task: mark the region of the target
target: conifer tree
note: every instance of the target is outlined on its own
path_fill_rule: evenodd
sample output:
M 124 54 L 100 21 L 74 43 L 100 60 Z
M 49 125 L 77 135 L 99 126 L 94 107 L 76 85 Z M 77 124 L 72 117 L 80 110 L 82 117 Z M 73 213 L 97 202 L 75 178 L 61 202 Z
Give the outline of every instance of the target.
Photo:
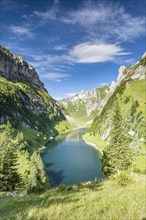
M 20 180 L 19 175 L 18 175 L 16 166 L 17 162 L 17 153 L 14 142 L 13 141 L 13 132 L 10 123 L 7 123 L 7 124 L 4 131 L 0 133 L 0 190 L 3 191 L 11 191 L 15 189 L 19 183 Z
M 0 132 L 0 190 L 3 191 L 11 191 L 15 190 L 19 188 L 24 189 L 28 192 L 35 191 L 39 191 L 44 189 L 48 186 L 47 181 L 44 165 L 41 158 L 39 154 L 35 152 L 34 152 L 31 157 L 26 149 L 26 144 L 27 144 L 24 140 L 23 134 L 19 132 L 15 138 L 13 134 L 14 133 L 10 123 L 7 123 L 2 132 Z
M 114 110 L 113 118 L 112 123 L 112 127 L 110 139 L 109 143 L 103 153 L 102 164 L 102 169 L 105 174 L 113 174 L 121 170 L 127 170 L 131 163 L 131 157 L 132 153 L 130 148 L 129 147 L 128 139 L 126 133 L 125 127 L 123 123 L 122 116 L 121 114 L 119 105 L 117 100 L 116 99 Z
M 35 152 L 34 152 L 31 157 L 30 160 L 30 174 L 29 179 L 30 187 L 30 191 L 37 191 L 45 189 L 47 185 L 47 181 L 46 174 L 45 172 L 43 163 L 41 158 L 40 155 Z
M 21 178 L 21 184 L 20 182 L 21 189 L 26 189 L 26 192 L 29 187 L 29 183 L 28 179 L 29 181 L 30 171 L 30 157 L 28 152 L 26 151 L 19 151 L 18 154 L 17 169 L 17 171 L 18 173 Z
M 22 151 L 23 150 L 25 150 L 27 145 L 27 143 L 24 139 L 23 133 L 22 132 L 18 132 L 18 133 L 15 139 L 16 148 L 17 148 Z

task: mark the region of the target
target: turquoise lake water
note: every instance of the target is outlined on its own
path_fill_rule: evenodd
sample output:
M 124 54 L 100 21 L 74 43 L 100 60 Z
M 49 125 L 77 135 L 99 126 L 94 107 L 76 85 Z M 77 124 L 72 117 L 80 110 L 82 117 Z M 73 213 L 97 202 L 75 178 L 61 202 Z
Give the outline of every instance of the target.
M 57 186 L 61 184 L 71 185 L 79 182 L 90 181 L 103 177 L 101 170 L 100 152 L 97 149 L 90 145 L 85 143 L 84 139 L 83 141 L 83 136 L 86 132 L 86 128 L 81 128 L 66 134 L 59 135 L 52 140 L 47 144 L 47 148 L 45 152 L 43 152 L 42 157 L 46 167 L 47 173 L 47 174 L 51 180 L 53 186 Z

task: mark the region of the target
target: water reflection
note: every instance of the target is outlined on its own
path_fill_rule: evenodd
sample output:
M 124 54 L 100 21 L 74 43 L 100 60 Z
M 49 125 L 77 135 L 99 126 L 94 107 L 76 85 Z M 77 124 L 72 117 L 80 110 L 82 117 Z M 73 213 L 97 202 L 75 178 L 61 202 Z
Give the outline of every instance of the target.
M 83 138 L 83 134 L 85 134 L 87 129 L 83 128 L 82 129 L 74 130 L 74 131 L 67 134 L 60 135 L 56 137 L 51 141 L 47 144 L 47 149 L 42 155 L 42 157 L 45 163 L 47 171 L 47 173 L 52 182 L 54 186 L 61 184 L 61 183 L 68 184 L 70 185 L 75 183 L 80 182 L 91 180 L 94 180 L 95 178 L 99 178 L 103 176 L 101 170 L 100 154 L 96 149 L 89 145 L 84 142 Z
M 84 134 L 86 133 L 87 129 L 85 128 L 81 128 L 79 132 L 79 129 L 77 129 L 72 132 L 67 134 L 65 138 L 66 141 L 78 141 L 82 139 Z

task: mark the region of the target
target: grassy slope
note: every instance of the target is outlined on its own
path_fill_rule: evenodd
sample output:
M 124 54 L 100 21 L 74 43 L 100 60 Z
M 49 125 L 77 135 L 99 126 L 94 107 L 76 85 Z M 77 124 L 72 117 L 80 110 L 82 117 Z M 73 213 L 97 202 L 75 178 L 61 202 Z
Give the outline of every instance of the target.
M 64 132 L 68 132 L 72 130 L 75 126 L 67 121 L 63 119 L 58 120 L 56 114 L 56 104 L 54 105 L 54 109 L 50 107 L 50 103 L 51 97 L 49 94 L 44 91 L 36 90 L 23 82 L 15 83 L 5 79 L 4 77 L 0 77 L 0 115 L 6 115 L 10 116 L 12 125 L 14 129 L 16 135 L 18 131 L 19 132 L 23 132 L 24 140 L 27 141 L 29 151 L 32 152 L 35 150 L 42 150 L 44 147 L 44 145 L 50 136 Z M 48 111 L 46 116 L 42 115 L 36 115 L 32 114 L 32 112 L 27 110 L 24 103 L 22 101 L 20 93 L 24 95 L 25 101 L 29 106 L 37 101 L 36 106 L 43 106 L 44 104 L 48 106 L 47 109 Z M 32 125 L 26 128 L 21 122 L 29 119 Z M 14 112 L 18 112 L 22 117 L 22 119 L 13 115 Z M 40 126 L 39 131 L 35 129 L 36 121 L 38 126 Z M 34 98 L 30 99 L 29 98 L 33 94 Z M 4 126 L 5 125 L 0 125 L 0 128 Z M 38 100 L 34 99 L 38 96 Z M 52 119 L 48 118 L 52 115 Z M 53 118 L 54 113 L 55 117 Z
M 139 103 L 138 112 L 141 111 L 142 111 L 144 116 L 145 116 L 145 108 L 144 104 L 146 96 L 145 93 L 145 80 L 137 80 L 132 82 L 131 82 L 129 86 L 127 86 L 126 90 L 124 92 L 123 96 L 130 96 L 132 98 L 131 101 L 133 100 L 137 100 Z M 124 106 L 126 107 L 123 107 L 123 110 L 128 111 L 128 105 L 132 103 L 131 102 L 128 104 Z
M 29 195 L 11 197 L 0 196 L 1 202 L 0 210 L 1 212 L 1 220 L 9 220 L 7 219 L 16 220 L 39 220 L 37 219 L 44 220 L 50 219 L 53 220 L 67 220 L 71 219 L 73 220 L 77 219 L 82 220 L 121 220 L 143 220 L 146 218 L 145 195 L 145 177 L 146 176 L 142 175 L 134 178 L 132 182 L 127 185 L 123 187 L 116 184 L 110 180 L 104 181 L 100 183 L 93 183 L 89 185 L 79 187 L 75 186 L 71 189 L 72 188 L 67 188 L 64 190 L 57 189 L 53 189 L 41 195 L 35 195 L 27 196 Z M 24 199 L 24 202 L 19 201 L 20 199 Z
M 77 121 L 80 123 L 78 124 L 85 125 L 86 125 L 86 122 L 93 119 L 93 116 L 92 118 L 87 116 L 86 113 L 86 108 L 85 103 L 82 103 L 76 106 L 75 104 L 75 106 L 71 103 L 70 102 L 66 110 L 67 114 L 69 115 Z
M 61 133 L 65 133 L 73 130 L 76 126 L 75 125 L 70 123 L 70 122 L 63 120 L 65 121 L 62 121 L 56 124 L 55 126 L 55 130 L 57 130 L 59 134 Z
M 97 133 L 95 136 L 93 134 L 87 133 L 84 135 L 84 140 L 88 142 L 90 142 L 96 145 L 96 146 L 99 150 L 103 150 L 104 149 L 106 145 L 106 141 L 102 141 Z
M 137 100 L 139 104 L 139 106 L 136 110 L 136 114 L 141 111 L 142 111 L 142 115 L 144 118 L 145 114 L 145 108 L 144 104 L 145 100 L 145 80 L 135 80 L 137 81 L 133 81 L 128 85 L 127 85 L 123 92 L 121 96 L 118 96 L 119 102 L 121 109 L 122 114 L 124 119 L 130 111 L 131 107 L 133 102 Z M 93 131 L 95 131 L 96 134 L 94 136 L 89 134 L 85 136 L 87 140 L 93 141 L 99 145 L 102 144 L 100 145 L 102 146 L 98 148 L 103 148 L 104 146 L 104 142 L 99 139 L 101 138 L 99 138 L 101 134 L 97 133 L 99 132 L 97 129 L 100 124 L 101 130 L 103 130 L 105 121 L 109 119 L 109 123 L 112 116 L 112 107 L 110 106 L 105 106 L 104 109 L 104 116 L 101 120 L 99 125 L 99 122 L 95 120 L 94 121 L 92 125 Z M 129 100 L 126 104 L 124 101 L 126 97 L 129 97 Z M 143 128 L 137 128 L 140 130 Z M 131 126 L 132 128 L 132 123 Z M 109 104 L 108 102 L 107 104 Z M 95 141 L 94 139 L 95 137 Z

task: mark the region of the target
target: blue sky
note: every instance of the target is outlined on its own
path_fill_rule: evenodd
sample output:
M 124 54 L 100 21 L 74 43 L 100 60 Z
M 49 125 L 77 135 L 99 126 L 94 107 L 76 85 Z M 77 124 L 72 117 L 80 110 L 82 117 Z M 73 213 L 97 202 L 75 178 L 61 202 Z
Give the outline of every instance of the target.
M 25 56 L 26 61 L 34 66 L 48 91 L 53 97 L 57 99 L 70 96 L 82 90 L 88 90 L 108 84 L 115 80 L 117 76 L 120 65 L 132 65 L 142 56 L 146 49 L 145 40 L 145 14 L 146 0 L 99 0 L 95 1 L 87 0 L 1 0 L 1 44 L 17 55 Z

